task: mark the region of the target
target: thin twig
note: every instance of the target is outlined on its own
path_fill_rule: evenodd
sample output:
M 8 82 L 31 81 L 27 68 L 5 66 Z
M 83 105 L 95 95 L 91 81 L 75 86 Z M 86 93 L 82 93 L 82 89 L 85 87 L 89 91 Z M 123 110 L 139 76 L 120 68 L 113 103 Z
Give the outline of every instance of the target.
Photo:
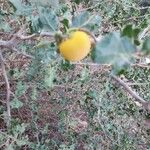
M 149 31 L 150 29 L 150 25 L 148 25 L 139 36 L 139 40 L 142 40 Z
M 134 20 L 146 17 L 146 16 L 150 16 L 150 14 L 146 14 L 148 15 L 143 15 L 135 17 L 131 17 L 122 19 L 115 21 L 111 22 L 114 24 L 115 23 L 124 22 L 122 21 L 127 21 Z
M 0 40 L 0 47 L 4 47 L 16 52 L 25 56 L 29 58 L 34 58 L 34 57 L 18 50 L 16 49 L 18 48 L 16 48 L 19 42 L 21 42 L 18 40 L 26 40 L 31 39 L 38 36 L 43 36 L 54 37 L 54 33 L 46 32 L 42 32 L 39 34 L 34 34 L 25 36 L 27 35 L 23 35 L 24 33 L 24 25 L 17 33 L 11 34 L 10 32 L 10 34 L 12 37 L 11 39 L 7 41 L 8 40 L 4 41 L 6 40 Z M 9 33 L 6 33 L 0 32 L 0 34 L 6 34 L 6 35 Z
M 36 36 L 36 34 L 33 34 L 31 35 L 26 36 L 22 35 L 18 35 L 16 36 L 22 40 L 25 40 L 30 39 Z
M 40 36 L 44 36 L 53 37 L 55 36 L 55 34 L 50 32 L 42 32 L 41 31 Z M 37 35 L 38 35 L 38 34 L 37 33 Z
M 113 65 L 109 64 L 105 64 L 91 63 L 77 62 L 72 62 L 71 64 L 85 66 L 90 66 L 103 67 L 110 67 Z M 134 64 L 131 64 L 131 67 L 137 67 L 146 68 L 150 68 L 150 65 L 142 63 L 138 63 Z
M 145 68 L 149 69 L 150 67 L 150 65 L 143 63 L 138 63 L 140 64 L 136 63 L 138 64 L 133 64 L 130 66 L 135 67 Z
M 29 58 L 33 58 L 33 56 L 27 54 L 16 49 L 15 46 L 16 44 L 17 46 L 17 41 L 16 43 L 15 39 L 10 39 L 12 40 L 6 41 L 0 40 L 0 46 L 5 47 L 13 51 L 19 53 L 17 54 L 21 54 Z
M 0 40 L 0 46 L 9 48 L 15 46 L 16 43 L 14 38 L 12 39 L 7 41 L 3 40 Z
M 106 66 L 107 67 L 111 67 L 111 65 L 109 64 L 104 64 L 92 63 L 88 63 L 84 62 L 86 63 L 82 62 L 72 62 L 70 63 L 74 65 L 87 66 L 92 66 L 101 67 Z
M 11 50 L 18 53 L 19 54 L 21 54 L 29 58 L 33 59 L 34 57 L 25 53 L 18 50 L 14 47 L 12 47 Z
M 118 77 L 114 75 L 111 75 L 112 79 L 116 81 L 118 83 L 123 86 L 126 91 L 134 98 L 135 98 L 135 102 L 136 102 L 140 103 L 143 107 L 144 108 L 148 110 L 150 110 L 150 102 L 148 101 L 146 101 L 141 97 L 134 91 L 133 90 L 132 88 L 127 85 L 129 84 L 127 84 L 122 80 Z M 111 67 L 111 65 L 107 64 L 102 64 L 88 63 L 82 63 L 78 62 L 80 63 L 73 63 L 71 64 L 78 65 L 83 65 L 94 66 L 99 67 L 100 66 Z
M 11 94 L 9 81 L 7 75 L 5 66 L 4 61 L 3 55 L 2 54 L 0 50 L 0 59 L 2 70 L 3 75 L 5 80 L 7 93 L 6 98 L 7 111 L 7 115 L 8 119 L 7 122 L 7 126 L 11 125 L 10 124 L 11 116 L 10 101 L 10 94 Z
M 118 83 L 123 86 L 126 91 L 134 98 L 135 98 L 135 101 L 141 104 L 144 108 L 149 109 L 149 106 L 147 105 L 149 105 L 147 101 L 146 101 L 141 97 L 134 91 L 130 88 L 132 87 L 130 87 L 122 80 L 118 77 L 114 75 L 111 75 L 112 79 L 113 79 Z

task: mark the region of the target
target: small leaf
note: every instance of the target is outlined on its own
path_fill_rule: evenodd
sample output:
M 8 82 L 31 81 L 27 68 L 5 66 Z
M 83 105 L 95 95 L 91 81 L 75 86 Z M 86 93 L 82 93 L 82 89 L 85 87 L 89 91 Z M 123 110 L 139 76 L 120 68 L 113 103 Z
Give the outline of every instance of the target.
M 23 140 L 16 140 L 16 144 L 21 147 L 22 146 L 28 143 L 29 142 L 25 139 Z
M 83 82 L 87 80 L 89 76 L 89 71 L 85 66 L 81 72 L 81 74 L 80 81 L 82 81 Z
M 38 60 L 40 63 L 47 64 L 51 63 L 55 58 L 56 60 L 57 55 L 56 51 L 56 47 L 52 47 L 49 42 L 47 42 L 41 41 L 37 46 L 36 48 L 35 46 L 35 53 L 34 53 L 36 60 Z
M 133 36 L 134 38 L 138 38 L 139 34 L 141 31 L 139 28 L 134 28 L 133 32 Z
M 122 32 L 122 36 L 126 36 L 130 38 L 132 37 L 132 25 L 130 24 L 128 25 L 126 25 L 123 30 Z
M 52 68 L 48 68 L 46 71 L 46 73 L 44 81 L 46 86 L 48 87 L 52 87 L 53 86 L 53 82 L 55 78 L 55 74 L 56 70 L 55 67 L 50 67 Z
M 73 17 L 72 23 L 72 27 L 85 28 L 89 29 L 90 30 L 96 30 L 94 29 L 100 26 L 101 18 L 99 15 L 92 15 L 86 11 L 78 15 Z
M 42 28 L 45 30 L 52 31 L 56 31 L 57 29 L 57 22 L 58 24 L 57 20 L 58 21 L 56 16 L 54 12 L 50 11 L 49 9 L 41 8 L 40 11 L 39 21 L 42 25 Z
M 32 100 L 36 100 L 38 93 L 37 92 L 37 88 L 34 86 L 32 89 L 31 94 L 31 98 Z
M 23 103 L 17 99 L 13 99 L 10 103 L 11 108 L 14 109 L 16 108 L 17 109 L 22 107 L 23 105 Z
M 60 22 L 67 28 L 69 28 L 69 20 L 65 18 Z
M 10 32 L 11 30 L 11 28 L 8 22 L 3 21 L 2 17 L 1 19 L 1 14 L 0 16 L 0 30 L 3 30 L 5 32 Z
M 89 14 L 86 10 L 85 12 L 83 12 L 80 14 L 76 16 L 73 16 L 72 25 L 74 27 L 84 26 L 85 23 L 86 25 L 86 23 L 89 18 Z
M 21 81 L 20 80 L 17 84 L 15 94 L 16 97 L 20 97 L 21 96 L 25 93 L 26 89 L 26 85 Z
M 140 45 L 140 43 L 138 39 L 138 36 L 141 30 L 138 28 L 133 27 L 133 25 L 129 24 L 130 25 L 126 25 L 123 30 L 121 34 L 123 36 L 125 36 L 129 38 L 133 44 L 138 45 Z
M 66 60 L 62 60 L 61 65 L 61 69 L 63 69 L 63 71 L 67 71 L 71 69 L 74 69 L 75 65 L 71 64 L 70 62 Z
M 147 37 L 143 43 L 142 50 L 145 54 L 150 54 L 150 37 Z

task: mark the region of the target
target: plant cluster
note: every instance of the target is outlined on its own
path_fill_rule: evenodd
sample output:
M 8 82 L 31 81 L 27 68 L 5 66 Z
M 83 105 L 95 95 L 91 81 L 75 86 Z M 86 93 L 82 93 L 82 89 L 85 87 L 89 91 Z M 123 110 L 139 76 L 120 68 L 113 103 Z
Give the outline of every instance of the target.
M 68 1 L 50 0 L 1 0 L 0 13 L 0 72 L 0 149 L 13 150 L 19 149 L 60 150 L 78 150 L 82 149 L 89 150 L 109 149 L 120 150 L 132 150 L 141 149 L 146 150 L 150 149 L 150 78 L 150 37 L 149 35 L 150 27 L 149 23 L 150 15 L 149 1 L 123 0 L 97 0 L 72 0 Z

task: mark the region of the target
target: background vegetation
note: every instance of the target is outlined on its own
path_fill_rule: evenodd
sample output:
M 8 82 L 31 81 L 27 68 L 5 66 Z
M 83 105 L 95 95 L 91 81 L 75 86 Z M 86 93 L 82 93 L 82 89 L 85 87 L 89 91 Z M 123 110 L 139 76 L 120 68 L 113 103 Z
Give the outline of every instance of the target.
M 13 150 L 104 150 L 108 149 L 113 150 L 149 150 L 150 148 L 150 80 L 150 40 L 149 35 L 150 27 L 149 23 L 150 15 L 150 2 L 141 0 L 71 0 L 73 1 L 65 0 L 60 1 L 56 0 L 0 0 L 0 60 L 1 64 L 0 73 L 0 149 Z M 75 28 L 73 27 L 86 29 L 94 35 L 97 41 L 96 45 L 89 56 L 81 62 L 77 62 L 73 63 L 65 61 L 57 52 L 57 45 L 54 38 L 55 33 L 59 31 L 65 33 L 68 28 Z

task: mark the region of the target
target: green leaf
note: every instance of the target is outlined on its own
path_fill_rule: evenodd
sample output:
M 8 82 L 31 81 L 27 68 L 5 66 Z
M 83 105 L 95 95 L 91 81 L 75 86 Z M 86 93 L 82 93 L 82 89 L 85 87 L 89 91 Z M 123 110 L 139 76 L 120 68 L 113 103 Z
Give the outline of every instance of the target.
M 73 1 L 77 4 L 80 4 L 83 0 L 75 0 Z
M 134 28 L 133 31 L 133 37 L 137 39 L 139 35 L 139 33 L 142 31 L 138 28 Z
M 98 15 L 92 15 L 86 11 L 84 12 L 83 12 L 78 15 L 73 17 L 72 23 L 72 27 L 85 28 L 86 28 L 92 31 L 93 30 L 97 29 L 100 25 L 101 19 L 102 18 Z
M 84 82 L 88 80 L 89 75 L 89 71 L 85 66 L 81 72 L 81 74 L 80 81 Z
M 21 147 L 22 146 L 28 143 L 29 142 L 25 139 L 21 140 L 16 140 L 16 144 Z
M 55 43 L 51 43 L 48 41 L 42 41 L 38 44 L 37 45 L 33 51 L 33 56 L 34 54 L 35 58 L 30 64 L 27 75 L 28 80 L 30 80 L 30 81 L 34 79 L 35 79 L 37 83 L 39 83 L 40 88 L 42 87 L 41 82 L 43 83 L 44 78 L 45 74 L 45 70 L 47 75 L 47 71 L 46 71 L 50 64 L 57 58 L 56 47 L 54 44 Z
M 62 60 L 61 63 L 61 68 L 63 71 L 67 71 L 71 69 L 74 69 L 75 65 L 71 64 L 70 62 L 66 60 Z
M 122 36 L 126 36 L 130 38 L 132 37 L 132 25 L 130 24 L 128 25 L 126 25 L 123 30 L 122 32 Z
M 22 16 L 30 15 L 32 12 L 32 7 L 30 5 L 26 5 L 20 0 L 9 0 L 9 1 L 13 6 L 15 9 L 15 13 L 18 15 L 24 15 Z
M 0 14 L 0 30 L 3 30 L 5 32 L 10 32 L 11 28 L 9 24 L 9 23 L 4 21 L 2 16 Z
M 54 12 L 51 10 L 47 8 L 48 9 L 41 7 L 39 7 L 38 11 L 38 15 L 31 16 L 30 21 L 31 19 L 31 28 L 33 32 L 40 32 L 41 30 L 46 31 L 56 31 L 58 28 L 58 19 Z
M 73 16 L 72 25 L 73 27 L 77 27 L 86 25 L 87 23 L 88 18 L 89 20 L 89 14 L 86 10 L 85 12 L 83 12 L 80 14 L 76 16 Z
M 69 20 L 65 18 L 60 22 L 67 28 L 69 28 Z
M 136 45 L 140 45 L 140 43 L 138 39 L 138 36 L 141 30 L 139 28 L 135 28 L 133 25 L 129 24 L 130 25 L 126 25 L 123 29 L 121 35 L 124 36 L 128 37 L 132 42 L 132 43 Z
M 24 133 L 28 125 L 29 124 L 21 123 L 23 124 L 19 124 L 17 123 L 16 125 L 12 126 L 11 130 L 12 130 L 13 137 L 17 140 L 27 140 L 27 137 L 22 136 Z M 21 137 L 21 139 L 18 139 L 18 137 Z
M 45 80 L 45 85 L 48 87 L 52 87 L 53 86 L 53 82 L 55 78 L 55 76 L 56 68 L 54 67 L 50 67 L 52 68 L 47 68 L 45 77 L 44 82 Z
M 10 103 L 11 108 L 14 109 L 16 108 L 17 109 L 22 107 L 23 105 L 23 103 L 17 99 L 13 99 Z
M 150 54 L 150 37 L 147 37 L 144 41 L 143 43 L 142 50 L 145 54 Z
M 16 125 L 14 129 L 16 133 L 17 131 L 19 134 L 23 134 L 24 133 L 26 128 L 28 125 L 23 123 L 21 124 Z
M 31 16 L 29 20 L 30 25 L 29 23 L 29 25 L 31 33 L 38 32 L 40 31 L 41 27 L 39 20 L 39 16 Z
M 21 96 L 25 93 L 26 89 L 26 85 L 21 81 L 20 80 L 17 84 L 15 94 L 16 97 L 20 97 Z
M 48 64 L 51 63 L 55 58 L 56 60 L 57 55 L 56 51 L 56 47 L 53 47 L 49 44 L 51 43 L 43 42 L 41 41 L 37 46 L 39 47 L 35 48 L 35 55 L 34 53 L 36 60 L 37 60 L 42 63 L 44 64 Z
M 127 37 L 121 37 L 119 33 L 115 32 L 113 32 L 105 36 L 102 40 L 97 43 L 95 49 L 93 50 L 92 57 L 94 61 L 94 62 L 102 64 L 110 64 L 112 65 L 114 70 L 112 71 L 118 71 L 116 72 L 117 74 L 119 70 L 125 67 L 131 63 L 133 61 L 132 54 L 136 50 L 135 48 L 128 39 Z
M 31 96 L 30 96 L 32 100 L 36 100 L 38 95 L 37 90 L 37 89 L 34 85 L 31 92 Z

